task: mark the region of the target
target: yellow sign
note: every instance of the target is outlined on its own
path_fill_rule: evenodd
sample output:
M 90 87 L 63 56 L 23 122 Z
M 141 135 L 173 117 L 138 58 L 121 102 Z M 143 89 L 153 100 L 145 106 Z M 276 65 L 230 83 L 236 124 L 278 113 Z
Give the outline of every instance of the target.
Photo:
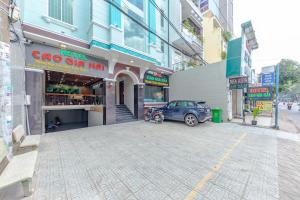
M 256 101 L 256 107 L 260 109 L 262 111 L 272 111 L 272 107 L 273 103 L 272 101 Z

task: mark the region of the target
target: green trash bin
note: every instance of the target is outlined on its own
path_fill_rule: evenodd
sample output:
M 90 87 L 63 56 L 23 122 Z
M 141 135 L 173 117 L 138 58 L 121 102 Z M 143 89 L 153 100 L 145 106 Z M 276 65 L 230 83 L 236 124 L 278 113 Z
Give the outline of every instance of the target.
M 212 122 L 219 123 L 223 122 L 222 121 L 222 109 L 218 108 L 213 108 L 212 111 Z

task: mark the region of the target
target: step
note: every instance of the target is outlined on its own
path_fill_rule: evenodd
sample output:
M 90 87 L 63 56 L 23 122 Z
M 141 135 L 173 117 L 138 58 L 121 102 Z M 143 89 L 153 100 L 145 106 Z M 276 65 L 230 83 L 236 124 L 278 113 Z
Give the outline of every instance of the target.
M 126 109 L 122 110 L 117 109 L 116 112 L 132 112 L 129 110 L 124 110 Z
M 123 123 L 137 121 L 137 119 L 135 118 L 132 119 L 126 119 L 118 120 L 117 118 L 116 122 L 119 123 Z

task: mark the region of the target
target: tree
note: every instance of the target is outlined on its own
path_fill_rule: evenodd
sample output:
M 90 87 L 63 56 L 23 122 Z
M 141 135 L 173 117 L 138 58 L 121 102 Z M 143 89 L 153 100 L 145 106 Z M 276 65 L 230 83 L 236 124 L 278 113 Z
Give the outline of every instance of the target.
M 281 93 L 288 93 L 294 84 L 299 83 L 300 83 L 300 64 L 296 61 L 289 59 L 282 59 L 279 64 L 280 66 L 280 78 L 279 76 L 280 87 L 279 89 Z

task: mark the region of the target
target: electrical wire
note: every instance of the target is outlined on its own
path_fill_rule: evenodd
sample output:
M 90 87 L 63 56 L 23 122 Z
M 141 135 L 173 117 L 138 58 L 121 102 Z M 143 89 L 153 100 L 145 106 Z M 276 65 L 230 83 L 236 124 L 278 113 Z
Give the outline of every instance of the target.
M 141 23 L 141 22 L 130 15 L 123 10 L 120 6 L 115 3 L 114 4 L 114 0 L 103 0 L 112 5 L 125 15 L 133 21 L 139 25 L 144 29 L 158 37 L 159 39 L 171 46 L 175 49 L 181 52 L 187 56 L 190 57 L 191 57 L 193 56 L 189 54 L 185 52 L 183 52 L 178 48 L 174 46 L 167 41 L 161 36 L 156 33 L 156 32 L 151 29 L 149 29 L 149 27 L 145 24 Z
M 199 53 L 197 53 L 197 52 L 189 43 L 183 36 L 179 30 L 178 32 L 178 30 L 175 26 L 164 13 L 164 11 L 157 5 L 155 1 L 151 0 L 150 1 L 160 13 L 164 18 L 164 20 L 165 18 L 170 26 L 171 24 L 171 26 L 180 37 L 180 38 L 184 40 L 184 41 L 195 53 L 195 54 L 199 55 Z
M 130 15 L 119 6 L 121 5 L 117 5 L 113 0 L 103 0 L 105 1 L 116 8 L 117 9 L 122 13 L 132 20 L 133 21 L 152 34 L 156 36 L 162 41 L 178 51 L 179 51 L 186 56 L 190 57 L 194 57 L 194 55 L 188 54 L 189 53 L 183 51 L 183 50 L 176 47 L 170 43 L 162 37 L 159 35 L 154 31 L 148 28 L 147 25 L 146 25 L 142 23 L 141 22 Z
M 202 64 L 207 65 L 207 63 L 198 52 L 197 54 L 196 52 L 193 48 L 189 43 L 182 35 L 174 25 L 164 13 L 164 11 L 157 5 L 155 1 L 151 0 L 150 0 L 151 2 L 156 8 L 160 13 L 167 21 L 172 27 L 175 31 L 184 41 L 196 54 L 197 56 L 198 54 L 200 58 L 200 62 L 201 60 Z

